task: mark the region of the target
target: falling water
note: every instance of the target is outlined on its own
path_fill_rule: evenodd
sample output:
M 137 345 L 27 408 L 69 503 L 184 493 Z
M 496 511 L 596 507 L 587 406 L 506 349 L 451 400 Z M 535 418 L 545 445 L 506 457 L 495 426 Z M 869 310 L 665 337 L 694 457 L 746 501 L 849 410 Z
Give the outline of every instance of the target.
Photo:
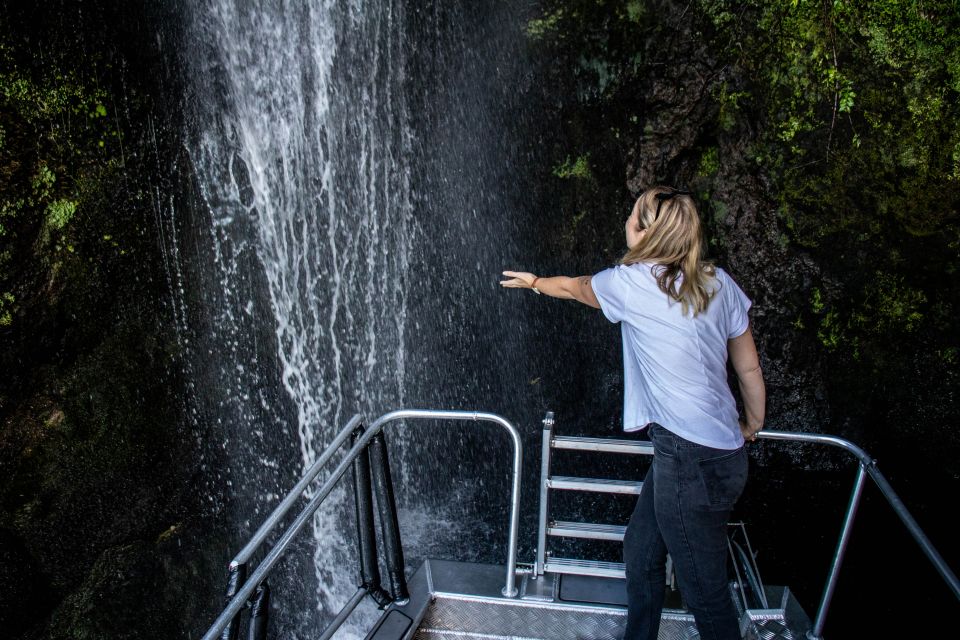
M 503 30 L 490 7 L 415 6 L 404 2 L 325 1 L 253 3 L 207 0 L 187 11 L 183 63 L 186 82 L 184 164 L 193 178 L 193 205 L 172 210 L 167 251 L 173 254 L 177 315 L 195 398 L 194 420 L 215 435 L 208 467 L 239 541 L 248 536 L 354 411 L 371 418 L 403 405 L 509 410 L 508 380 L 490 367 L 514 359 L 520 332 L 508 339 L 478 340 L 505 321 L 495 301 L 497 273 L 518 250 L 519 224 L 530 197 L 517 187 L 517 163 L 530 160 L 514 129 L 531 129 L 516 109 L 523 92 L 521 19 L 510 15 L 511 30 Z M 345 518 L 348 494 L 342 487 L 313 520 L 313 540 L 302 543 L 274 581 L 281 637 L 311 634 L 355 589 L 352 524 Z M 472 434 L 435 435 L 421 448 L 406 429 L 390 434 L 399 463 L 402 518 L 413 556 L 459 537 L 460 502 L 470 505 L 493 465 L 484 459 L 465 478 L 455 473 L 428 481 L 408 471 L 414 459 L 452 444 L 466 451 Z

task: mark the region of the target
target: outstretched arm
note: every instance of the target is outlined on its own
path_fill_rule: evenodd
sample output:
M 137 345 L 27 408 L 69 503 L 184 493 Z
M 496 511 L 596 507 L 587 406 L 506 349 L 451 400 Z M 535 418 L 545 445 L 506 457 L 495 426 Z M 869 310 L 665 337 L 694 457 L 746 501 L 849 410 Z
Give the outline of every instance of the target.
M 766 397 L 764 381 L 757 351 L 750 326 L 742 335 L 728 341 L 728 352 L 738 378 L 745 411 L 745 420 L 741 420 L 740 426 L 744 438 L 752 441 L 756 439 L 756 433 L 762 430 L 765 417 L 765 407 Z
M 503 273 L 508 279 L 500 282 L 501 286 L 507 288 L 518 288 L 535 289 L 539 293 L 558 298 L 576 300 L 591 307 L 599 309 L 600 305 L 591 285 L 592 276 L 582 276 L 574 278 L 564 276 L 546 277 L 536 277 L 533 273 L 524 272 L 504 271 Z

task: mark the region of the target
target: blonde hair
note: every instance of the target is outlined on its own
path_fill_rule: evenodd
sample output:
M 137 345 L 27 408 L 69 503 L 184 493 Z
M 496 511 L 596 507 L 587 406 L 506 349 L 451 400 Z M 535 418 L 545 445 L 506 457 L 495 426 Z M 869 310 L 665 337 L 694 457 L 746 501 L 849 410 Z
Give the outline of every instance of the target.
M 715 269 L 713 264 L 704 259 L 705 247 L 699 216 L 693 200 L 689 194 L 665 186 L 656 186 L 644 191 L 635 203 L 633 211 L 637 213 L 636 219 L 647 232 L 621 259 L 621 264 L 652 263 L 651 271 L 656 278 L 659 288 L 672 299 L 681 303 L 684 316 L 692 308 L 694 317 L 707 308 L 716 290 L 714 286 Z

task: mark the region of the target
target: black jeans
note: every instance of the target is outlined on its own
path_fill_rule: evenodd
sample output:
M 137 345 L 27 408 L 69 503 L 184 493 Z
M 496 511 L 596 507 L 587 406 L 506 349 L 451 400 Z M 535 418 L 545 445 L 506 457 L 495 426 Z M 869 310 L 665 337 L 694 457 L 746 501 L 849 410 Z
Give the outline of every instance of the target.
M 716 449 L 689 442 L 654 422 L 648 427 L 655 454 L 624 538 L 628 602 L 628 611 L 625 640 L 653 640 L 657 638 L 665 592 L 665 564 L 668 551 L 672 558 L 681 594 L 694 617 L 702 640 L 741 639 L 738 620 L 728 584 L 727 563 L 727 522 L 733 506 L 741 493 L 747 479 L 747 456 L 743 447 L 735 450 Z

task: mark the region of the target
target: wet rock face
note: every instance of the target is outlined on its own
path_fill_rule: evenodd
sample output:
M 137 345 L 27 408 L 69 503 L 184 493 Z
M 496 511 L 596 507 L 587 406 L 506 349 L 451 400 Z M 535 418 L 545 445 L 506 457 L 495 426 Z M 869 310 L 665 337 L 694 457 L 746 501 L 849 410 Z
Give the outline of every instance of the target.
M 809 336 L 798 332 L 795 321 L 820 270 L 810 257 L 784 244 L 779 220 L 763 186 L 765 182 L 762 176 L 733 174 L 725 181 L 725 165 L 721 163 L 719 187 L 711 195 L 719 202 L 728 203 L 729 209 L 722 220 L 715 220 L 713 233 L 723 237 L 723 246 L 717 258 L 734 276 L 753 301 L 752 321 L 768 391 L 768 424 L 783 429 L 817 432 L 824 430 L 830 411 L 825 387 L 820 371 L 822 364 Z
M 812 258 L 788 243 L 772 197 L 775 191 L 770 178 L 747 157 L 757 134 L 750 122 L 742 121 L 725 130 L 718 121 L 719 111 L 716 97 L 724 85 L 740 85 L 745 81 L 732 76 L 736 72 L 721 64 L 688 24 L 667 41 L 673 48 L 663 48 L 664 38 L 651 40 L 645 56 L 667 60 L 663 66 L 655 66 L 637 98 L 636 111 L 643 114 L 636 141 L 626 145 L 626 185 L 633 196 L 658 183 L 694 190 L 710 242 L 709 256 L 730 273 L 753 301 L 751 316 L 768 390 L 768 424 L 795 430 L 821 432 L 830 412 L 815 343 L 796 327 L 796 319 L 821 271 Z M 708 150 L 716 163 L 705 171 L 703 158 Z M 670 24 L 669 12 L 662 22 Z
M 709 241 L 708 256 L 729 272 L 754 302 L 751 315 L 768 391 L 768 425 L 776 428 L 817 432 L 825 429 L 831 415 L 823 351 L 814 333 L 800 321 L 810 307 L 811 288 L 825 280 L 820 263 L 791 241 L 778 211 L 776 180 L 756 158 L 764 130 L 758 115 L 724 105 L 723 96 L 746 89 L 752 80 L 716 53 L 702 30 L 708 26 L 696 8 L 678 3 L 642 2 L 644 13 L 636 19 L 576 1 L 551 3 L 543 21 L 551 28 L 533 38 L 549 61 L 553 99 L 559 104 L 552 182 L 558 195 L 547 224 L 563 230 L 546 250 L 560 272 L 596 270 L 616 260 L 623 252 L 622 222 L 636 197 L 649 186 L 667 184 L 693 191 Z M 584 380 L 609 378 L 607 367 L 619 367 L 618 343 L 605 331 L 585 330 L 561 314 L 550 320 L 574 323 L 573 334 L 587 334 L 580 378 L 564 388 L 574 388 Z M 618 376 L 611 385 L 593 385 L 585 393 L 597 414 L 614 412 L 621 393 Z M 583 158 L 587 171 L 572 172 L 573 158 Z M 563 394 L 550 405 L 565 409 Z M 583 403 L 569 410 L 583 412 Z M 603 420 L 616 424 L 615 414 Z
M 59 605 L 47 625 L 27 637 L 46 638 L 52 640 L 84 638 L 155 638 L 198 637 L 204 632 L 209 612 L 219 604 L 220 598 L 214 589 L 199 590 L 185 587 L 198 582 L 204 584 L 216 568 L 210 562 L 211 556 L 198 542 L 209 543 L 211 528 L 172 527 L 153 541 L 138 540 L 108 548 L 99 556 L 81 583 Z
M 15 294 L 15 307 L 0 329 L 0 636 L 14 638 L 195 637 L 197 621 L 206 620 L 221 587 L 207 582 L 222 575 L 224 536 L 206 520 L 207 496 L 198 493 L 197 436 L 180 420 L 182 385 L 178 372 L 176 336 L 165 300 L 169 295 L 156 223 L 155 195 L 163 192 L 166 175 L 159 175 L 170 140 L 169 112 L 152 101 L 163 94 L 150 82 L 162 82 L 151 46 L 156 37 L 151 9 L 131 3 L 103 3 L 94 8 L 55 2 L 56 7 L 9 3 L 0 7 L 0 45 L 3 49 L 2 73 L 17 73 L 34 92 L 68 93 L 66 110 L 74 119 L 71 134 L 50 139 L 65 126 L 20 104 L 17 112 L 0 114 L 1 125 L 17 124 L 17 143 L 2 149 L 4 199 L 28 199 L 36 157 L 47 164 L 64 196 L 75 200 L 73 215 L 51 231 L 42 206 L 23 205 L 13 219 L 5 212 L 0 283 Z M 96 123 L 108 122 L 114 135 L 99 138 L 101 128 L 81 127 L 83 114 L 69 100 L 105 95 Z M 27 179 L 8 169 L 20 166 Z
M 41 604 L 49 597 L 44 582 L 39 574 L 38 567 L 16 532 L 6 528 L 0 528 L 0 584 L 4 585 L 0 593 L 0 622 L 6 631 L 15 637 L 29 626 L 30 621 L 37 618 L 37 611 L 43 608 Z

